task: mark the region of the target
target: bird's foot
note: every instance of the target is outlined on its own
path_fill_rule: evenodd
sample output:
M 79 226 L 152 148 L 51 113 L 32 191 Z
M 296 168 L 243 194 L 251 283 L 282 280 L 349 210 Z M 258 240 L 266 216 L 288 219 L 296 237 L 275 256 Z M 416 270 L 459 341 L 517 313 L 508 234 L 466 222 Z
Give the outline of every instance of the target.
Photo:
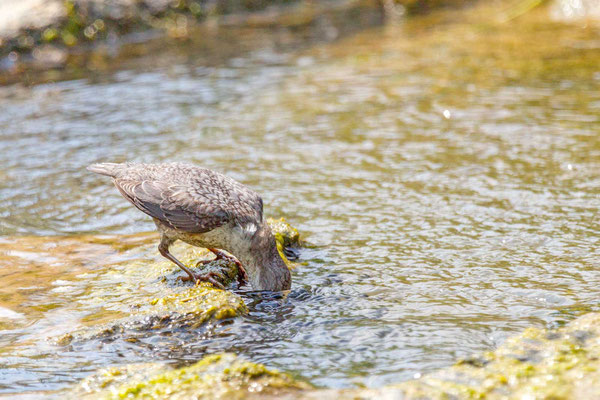
M 187 276 L 177 278 L 183 282 L 192 281 L 197 285 L 202 281 L 210 282 L 214 287 L 221 289 L 225 289 L 225 287 L 216 279 L 220 278 L 219 274 L 213 272 L 209 272 L 203 275 L 199 274 L 193 274 L 193 276 Z
M 238 259 L 234 257 L 229 255 L 222 251 L 217 249 L 208 249 L 215 254 L 216 258 L 212 260 L 200 260 L 196 265 L 196 267 L 207 264 L 215 260 L 224 260 L 230 262 L 232 262 L 236 264 L 238 268 L 238 273 L 237 278 L 239 287 L 243 286 L 247 284 L 248 278 L 247 274 L 241 263 Z
M 211 248 L 207 249 L 216 255 L 215 259 L 211 260 L 203 260 L 198 263 L 200 263 L 205 264 L 215 260 L 223 260 L 235 263 L 236 265 L 241 266 L 241 262 L 236 258 L 227 254 L 223 251 L 217 249 Z

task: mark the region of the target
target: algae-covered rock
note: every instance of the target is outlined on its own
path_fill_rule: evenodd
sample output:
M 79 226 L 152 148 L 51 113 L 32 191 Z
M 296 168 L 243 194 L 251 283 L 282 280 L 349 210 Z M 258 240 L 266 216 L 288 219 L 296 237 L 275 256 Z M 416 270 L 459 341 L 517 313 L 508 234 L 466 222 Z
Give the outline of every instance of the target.
M 600 399 L 600 313 L 591 313 L 579 318 L 562 328 L 555 330 L 529 328 L 522 333 L 509 339 L 495 351 L 486 353 L 480 356 L 460 361 L 453 366 L 422 377 L 422 378 L 375 390 L 349 390 L 336 393 L 335 398 L 357 398 L 443 399 Z M 320 399 L 327 398 L 327 391 L 321 394 Z M 306 397 L 313 398 L 313 393 Z
M 223 290 L 217 290 L 206 282 L 182 292 L 173 294 L 160 298 L 156 298 L 150 301 L 151 306 L 149 312 L 163 315 L 170 314 L 176 314 L 191 322 L 193 327 L 212 319 L 220 320 L 238 316 L 247 313 L 246 305 L 240 297 L 232 294 Z
M 238 57 L 244 46 L 244 40 L 234 46 L 221 46 L 227 40 L 217 25 L 228 29 L 238 27 L 270 29 L 276 26 L 284 30 L 310 32 L 310 36 L 329 37 L 322 21 L 327 21 L 327 27 L 336 27 L 336 36 L 357 30 L 362 26 L 370 26 L 381 23 L 381 16 L 376 0 L 339 0 L 331 1 L 291 0 L 4 0 L 0 2 L 0 83 L 5 84 L 25 80 L 32 83 L 71 79 L 85 71 L 114 70 L 115 66 L 132 57 L 155 54 L 157 50 L 179 48 L 182 42 L 195 53 L 198 48 L 217 59 L 224 57 Z
M 61 345 L 86 342 L 97 339 L 122 340 L 133 343 L 148 337 L 156 335 L 162 332 L 167 333 L 173 329 L 184 329 L 190 332 L 194 332 L 209 323 L 215 324 L 221 321 L 237 317 L 246 314 L 248 310 L 242 298 L 230 291 L 217 289 L 208 283 L 201 283 L 197 286 L 180 288 L 180 290 L 167 289 L 165 295 L 147 299 L 135 306 L 131 315 L 100 325 L 65 334 L 55 339 L 55 343 Z
M 87 342 L 91 340 L 124 340 L 130 342 L 142 340 L 162 332 L 167 333 L 176 328 L 193 332 L 208 324 L 214 325 L 239 316 L 247 314 L 248 310 L 242 297 L 230 290 L 223 290 L 213 287 L 209 282 L 203 282 L 196 286 L 190 282 L 183 282 L 179 279 L 187 275 L 171 262 L 157 255 L 154 243 L 150 240 L 143 242 L 147 250 L 137 250 L 133 259 L 103 268 L 95 277 L 83 301 L 90 304 L 94 304 L 103 307 L 96 315 L 90 316 L 96 323 L 68 333 L 54 339 L 55 343 L 62 345 Z M 213 255 L 206 250 L 179 242 L 172 247 L 173 253 L 184 263 L 197 273 L 205 274 L 211 271 L 224 286 L 228 286 L 237 280 L 238 268 L 234 262 L 224 259 L 207 261 Z M 300 244 L 298 231 L 282 219 L 269 221 L 282 255 L 285 259 L 284 250 L 290 246 L 296 246 Z M 153 258 L 141 258 L 140 253 L 151 253 Z M 121 251 L 131 251 L 136 249 L 117 247 Z M 101 243 L 110 244 L 110 237 Z
M 240 359 L 234 355 L 226 353 L 208 356 L 190 366 L 176 369 L 160 364 L 137 364 L 105 369 L 85 379 L 65 397 L 81 399 L 89 398 L 98 399 L 208 399 L 276 398 L 290 393 L 309 388 L 308 384 L 296 381 L 286 374 L 267 368 L 263 365 L 250 362 Z
M 429 397 L 440 398 L 449 394 L 466 398 L 564 399 L 569 398 L 599 398 L 600 394 L 600 314 L 593 313 L 579 318 L 562 329 L 552 330 L 529 328 L 521 334 L 510 339 L 495 351 L 484 354 L 480 357 L 460 361 L 453 367 L 428 376 L 412 385 L 408 383 L 406 393 L 416 397 L 418 393 L 428 393 Z
M 190 35 L 189 27 L 209 16 L 260 9 L 275 4 L 286 3 L 290 0 L 228 1 L 176 0 L 4 0 L 0 6 L 0 49 L 0 57 L 11 51 L 26 53 L 42 43 L 51 43 L 56 46 L 67 47 L 98 41 L 104 41 L 131 33 L 146 31 L 150 29 L 160 30 L 172 37 L 180 38 Z
M 268 218 L 267 222 L 271 228 L 272 232 L 276 239 L 279 244 L 284 247 L 296 247 L 301 246 L 300 235 L 296 228 L 292 227 L 283 217 L 279 219 Z
M 285 261 L 289 268 L 293 268 L 295 265 L 290 260 L 290 258 L 294 260 L 298 258 L 298 253 L 296 249 L 302 245 L 299 232 L 283 218 L 278 219 L 268 218 L 267 222 L 271 228 L 273 234 L 276 240 L 278 251 L 283 260 Z

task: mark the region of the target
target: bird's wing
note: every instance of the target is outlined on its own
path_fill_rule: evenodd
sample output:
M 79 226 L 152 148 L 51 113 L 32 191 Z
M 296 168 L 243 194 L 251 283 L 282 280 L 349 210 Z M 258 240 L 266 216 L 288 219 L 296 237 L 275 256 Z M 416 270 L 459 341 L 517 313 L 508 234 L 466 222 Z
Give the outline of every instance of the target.
M 228 212 L 210 197 L 191 193 L 188 186 L 167 183 L 153 180 L 132 180 L 124 178 L 114 180 L 116 186 L 124 197 L 142 211 L 172 228 L 192 233 L 202 233 L 207 232 L 225 224 L 230 218 Z

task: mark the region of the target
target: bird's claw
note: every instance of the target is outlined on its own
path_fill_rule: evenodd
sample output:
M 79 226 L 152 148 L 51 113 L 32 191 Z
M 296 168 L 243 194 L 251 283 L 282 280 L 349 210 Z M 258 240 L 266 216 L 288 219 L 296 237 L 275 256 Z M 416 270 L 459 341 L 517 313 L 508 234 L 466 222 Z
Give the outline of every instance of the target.
M 210 260 L 201 260 L 197 262 L 196 266 L 202 265 L 206 265 L 212 261 L 221 260 L 225 260 L 229 262 L 232 262 L 239 266 L 241 266 L 241 262 L 236 258 L 227 254 L 220 250 L 214 249 L 209 249 L 210 251 L 214 253 L 216 257 L 214 259 Z
M 243 286 L 247 283 L 248 279 L 247 274 L 241 263 L 238 259 L 227 254 L 220 250 L 216 249 L 208 249 L 216 255 L 215 259 L 211 260 L 201 260 L 196 263 L 196 267 L 199 267 L 201 265 L 206 265 L 212 261 L 219 260 L 224 260 L 235 263 L 238 268 L 238 273 L 237 277 L 239 286 Z
M 195 274 L 193 278 L 189 276 L 186 276 L 177 278 L 183 282 L 194 281 L 196 286 L 200 284 L 201 281 L 205 281 L 209 282 L 214 286 L 219 289 L 226 289 L 223 285 L 214 278 L 220 276 L 214 272 L 210 272 L 204 275 Z

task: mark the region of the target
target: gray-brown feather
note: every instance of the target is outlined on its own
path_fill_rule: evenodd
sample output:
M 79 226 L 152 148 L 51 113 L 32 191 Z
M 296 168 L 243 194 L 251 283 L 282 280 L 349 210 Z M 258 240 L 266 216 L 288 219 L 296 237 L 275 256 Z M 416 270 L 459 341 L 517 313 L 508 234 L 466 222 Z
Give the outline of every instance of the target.
M 262 200 L 260 196 L 245 186 L 230 178 L 214 171 L 182 163 L 154 164 L 141 164 L 128 163 L 124 164 L 110 164 L 110 171 L 116 186 L 125 198 L 142 211 L 172 228 L 191 233 L 204 233 L 231 222 L 237 225 L 252 223 L 259 224 L 263 219 Z M 101 163 L 96 169 L 102 169 Z

